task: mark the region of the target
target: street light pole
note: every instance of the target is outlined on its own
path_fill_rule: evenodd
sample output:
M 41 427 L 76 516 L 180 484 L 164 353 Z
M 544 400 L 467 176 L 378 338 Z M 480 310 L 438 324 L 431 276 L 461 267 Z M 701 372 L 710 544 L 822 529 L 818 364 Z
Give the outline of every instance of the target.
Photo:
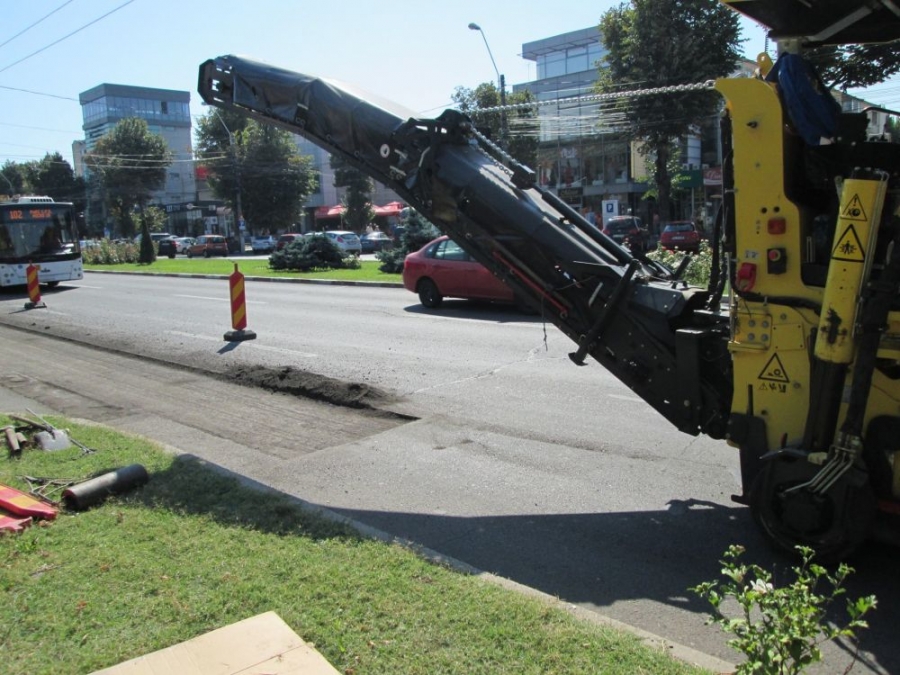
M 505 76 L 499 72 L 484 32 L 480 26 L 473 22 L 468 24 L 468 29 L 480 32 L 483 39 L 496 74 L 499 86 L 501 110 L 501 147 L 506 148 L 508 136 L 507 114 L 505 109 L 506 105 Z
M 241 174 L 237 156 L 237 150 L 233 133 L 216 110 L 212 109 L 213 114 L 214 114 L 228 134 L 232 164 L 236 179 L 235 200 L 235 206 L 237 214 L 236 223 L 238 227 L 238 241 L 240 242 L 241 250 L 243 250 L 243 233 L 239 225 L 243 221 L 241 195 Z

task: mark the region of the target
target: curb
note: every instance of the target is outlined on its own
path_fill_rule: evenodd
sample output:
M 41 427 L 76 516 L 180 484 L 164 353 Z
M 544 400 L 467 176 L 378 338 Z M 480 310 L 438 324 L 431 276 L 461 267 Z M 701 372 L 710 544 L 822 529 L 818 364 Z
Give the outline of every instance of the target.
M 293 283 L 327 285 L 396 288 L 404 288 L 401 282 L 376 282 L 341 280 L 315 279 L 299 279 L 284 277 L 262 277 L 245 275 L 245 280 L 250 281 L 281 283 Z M 106 270 L 94 270 L 86 269 L 85 273 L 97 274 L 143 276 L 179 278 L 210 279 L 229 279 L 227 274 L 202 274 L 180 273 L 145 272 Z

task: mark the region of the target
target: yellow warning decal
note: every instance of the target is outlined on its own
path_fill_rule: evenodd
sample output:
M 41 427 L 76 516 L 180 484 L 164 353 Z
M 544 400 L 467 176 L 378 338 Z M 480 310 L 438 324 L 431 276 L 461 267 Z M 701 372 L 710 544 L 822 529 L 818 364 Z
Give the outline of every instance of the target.
M 861 263 L 865 262 L 865 253 L 855 228 L 853 224 L 848 224 L 838 240 L 832 252 L 832 259 L 836 260 Z
M 774 353 L 762 370 L 757 379 L 783 383 L 790 383 L 790 380 L 778 355 L 778 353 Z
M 866 214 L 861 200 L 858 193 L 851 198 L 850 202 L 843 211 L 840 216 L 841 218 L 863 222 L 867 222 L 868 218 Z

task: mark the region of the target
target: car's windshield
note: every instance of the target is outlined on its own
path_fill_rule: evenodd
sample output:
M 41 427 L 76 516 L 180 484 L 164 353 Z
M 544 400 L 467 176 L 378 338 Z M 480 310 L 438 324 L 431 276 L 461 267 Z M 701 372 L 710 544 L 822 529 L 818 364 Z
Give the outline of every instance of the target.
M 673 223 L 666 226 L 664 230 L 666 232 L 690 232 L 694 230 L 693 224 L 688 222 L 682 223 Z
M 632 220 L 612 221 L 612 220 L 608 222 L 607 228 L 610 232 L 617 233 L 626 233 L 633 229 L 636 229 L 636 226 Z

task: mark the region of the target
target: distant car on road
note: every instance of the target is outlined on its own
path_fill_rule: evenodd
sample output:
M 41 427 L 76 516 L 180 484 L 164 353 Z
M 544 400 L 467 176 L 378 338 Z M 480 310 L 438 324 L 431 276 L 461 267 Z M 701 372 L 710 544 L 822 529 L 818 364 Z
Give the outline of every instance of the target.
M 159 240 L 157 243 L 157 255 L 161 257 L 166 256 L 170 258 L 175 258 L 177 251 L 177 244 L 175 236 Z
M 173 238 L 175 235 L 165 232 L 150 232 L 151 241 L 155 243 L 165 239 Z M 139 234 L 134 237 L 134 243 L 139 245 L 141 241 L 142 234 Z
M 216 255 L 227 256 L 229 252 L 228 244 L 225 237 L 220 235 L 201 235 L 192 246 L 187 249 L 187 255 L 190 259 L 196 256 L 210 257 Z
M 603 233 L 612 238 L 615 242 L 632 250 L 642 252 L 647 250 L 649 246 L 649 233 L 643 226 L 640 218 L 633 216 L 615 216 L 610 218 L 602 228 Z
M 297 233 L 288 233 L 280 235 L 276 243 L 276 250 L 281 251 L 287 246 L 292 243 L 296 240 L 303 237 L 304 235 Z
M 373 253 L 379 251 L 393 248 L 394 243 L 392 237 L 381 231 L 375 231 L 366 234 L 360 237 L 361 249 L 362 253 Z
M 265 236 L 256 236 L 251 239 L 251 248 L 254 253 L 267 254 L 274 251 L 277 243 L 275 238 L 269 234 Z
M 181 254 L 186 254 L 189 247 L 196 243 L 196 239 L 193 237 L 175 237 L 174 239 L 176 247 L 176 253 Z
M 342 252 L 351 254 L 360 255 L 362 251 L 362 246 L 359 236 L 350 231 L 336 230 L 307 233 L 307 236 L 324 236 L 334 243 Z
M 441 236 L 405 258 L 402 276 L 404 285 L 407 290 L 418 294 L 421 304 L 428 308 L 438 308 L 445 297 L 452 297 L 514 303 L 515 297 L 511 289 L 482 265 L 473 259 L 457 244 L 446 236 Z
M 675 221 L 665 225 L 662 230 L 660 237 L 660 245 L 664 248 L 671 250 L 675 249 L 690 252 L 698 252 L 700 246 L 701 236 L 695 224 L 690 221 Z

